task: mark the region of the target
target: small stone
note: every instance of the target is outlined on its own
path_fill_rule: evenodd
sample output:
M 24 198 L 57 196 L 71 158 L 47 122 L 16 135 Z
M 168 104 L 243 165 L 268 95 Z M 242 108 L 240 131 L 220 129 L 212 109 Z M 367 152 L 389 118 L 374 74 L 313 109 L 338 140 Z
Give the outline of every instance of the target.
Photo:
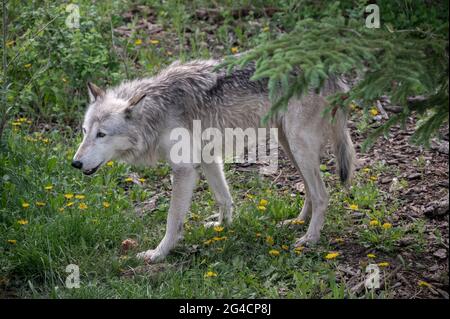
M 376 121 L 381 121 L 383 117 L 381 116 L 383 115 L 377 115 L 372 118 Z
M 431 272 L 437 272 L 435 271 L 439 270 L 439 265 L 434 265 L 430 267 L 429 270 Z
M 448 141 L 446 142 L 441 143 L 438 149 L 439 152 L 447 155 L 449 154 L 449 143 Z
M 440 258 L 441 259 L 446 259 L 447 257 L 447 253 L 446 249 L 437 249 L 439 250 L 435 251 L 433 255 L 436 257 Z

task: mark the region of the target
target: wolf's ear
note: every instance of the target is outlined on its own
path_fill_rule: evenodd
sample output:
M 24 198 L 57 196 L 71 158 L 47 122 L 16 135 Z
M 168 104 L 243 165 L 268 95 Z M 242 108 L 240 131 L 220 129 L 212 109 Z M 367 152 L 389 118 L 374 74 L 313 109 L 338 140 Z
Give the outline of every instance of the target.
M 146 97 L 146 93 L 144 92 L 140 92 L 136 94 L 128 100 L 128 105 L 125 109 L 125 113 L 127 117 L 130 117 L 131 113 L 134 108 L 142 99 Z
M 105 91 L 94 84 L 90 82 L 87 83 L 88 88 L 89 98 L 91 103 L 104 96 L 105 95 Z

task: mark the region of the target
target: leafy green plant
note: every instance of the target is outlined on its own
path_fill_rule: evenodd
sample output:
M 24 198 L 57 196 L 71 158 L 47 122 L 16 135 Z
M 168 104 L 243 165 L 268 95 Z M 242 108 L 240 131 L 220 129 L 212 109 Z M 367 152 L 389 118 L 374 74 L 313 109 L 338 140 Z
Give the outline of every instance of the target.
M 78 117 L 86 101 L 86 81 L 93 80 L 105 84 L 116 83 L 121 77 L 118 71 L 120 66 L 118 57 L 111 52 L 111 38 L 105 37 L 103 33 L 110 28 L 109 21 L 102 19 L 98 21 L 99 14 L 96 7 L 88 4 L 80 4 L 81 15 L 79 28 L 69 28 L 66 24 L 67 15 L 65 3 L 61 5 L 54 2 L 46 2 L 41 6 L 27 10 L 22 10 L 20 5 L 15 6 L 15 1 L 10 1 L 7 7 L 9 20 L 8 24 L 10 28 L 4 51 L 8 58 L 8 66 L 2 70 L 2 78 L 9 79 L 9 84 L 6 94 L 8 105 L 15 113 L 24 114 L 49 122 L 57 121 L 69 123 Z

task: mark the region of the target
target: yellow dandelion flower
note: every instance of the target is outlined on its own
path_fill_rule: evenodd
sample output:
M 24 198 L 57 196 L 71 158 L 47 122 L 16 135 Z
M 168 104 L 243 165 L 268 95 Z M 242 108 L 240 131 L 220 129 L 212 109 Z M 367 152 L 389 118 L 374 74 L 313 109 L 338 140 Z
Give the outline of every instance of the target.
M 110 203 L 108 202 L 103 202 L 102 204 L 104 208 L 109 208 L 110 207 Z
M 41 202 L 40 201 L 36 202 L 36 204 L 37 206 L 42 207 L 46 205 L 45 202 Z
M 254 195 L 250 194 L 246 194 L 245 196 L 249 199 L 254 199 Z
M 377 220 L 371 220 L 369 223 L 369 225 L 374 227 L 379 225 L 379 221 Z
M 293 225 L 301 225 L 305 223 L 305 221 L 303 220 L 297 219 L 295 219 L 291 221 L 290 224 Z
M 376 176 L 370 176 L 370 180 L 373 181 L 377 181 L 378 177 Z
M 210 244 L 214 242 L 212 241 L 214 240 L 210 239 L 203 242 L 205 245 L 210 245 Z
M 18 119 L 18 122 L 24 123 L 25 122 L 28 120 L 26 117 L 22 117 Z
M 22 123 L 15 121 L 11 123 L 12 126 L 17 127 L 21 126 L 22 124 Z
M 154 45 L 159 44 L 160 41 L 155 39 L 153 39 L 149 41 L 149 43 Z
M 74 205 L 74 202 L 69 202 L 65 205 L 68 207 L 70 207 Z
M 214 229 L 214 231 L 218 232 L 222 232 L 224 229 L 224 227 L 220 226 L 216 226 L 212 229 Z
M 391 223 L 387 223 L 387 222 L 383 224 L 382 227 L 387 230 L 388 229 L 392 228 L 392 224 Z
M 204 276 L 206 278 L 217 277 L 218 275 L 218 274 L 212 271 L 209 271 L 205 273 Z
M 378 115 L 378 111 L 377 108 L 374 107 L 369 110 L 371 111 L 369 111 L 372 116 L 374 116 Z
M 48 185 L 44 187 L 45 190 L 49 190 L 48 191 L 53 189 L 53 186 L 52 185 Z
M 112 167 L 114 164 L 114 162 L 112 161 L 108 161 L 106 164 L 107 166 Z
M 295 246 L 294 251 L 298 256 L 304 249 L 304 247 L 302 246 L 298 246 L 300 247 L 296 247 Z
M 268 201 L 265 199 L 261 199 L 259 203 L 259 206 L 267 206 L 268 205 Z
M 48 138 L 45 138 L 41 139 L 42 142 L 46 144 L 50 143 L 49 142 L 49 139 Z
M 422 280 L 421 280 L 419 281 L 418 282 L 418 286 L 421 287 L 425 287 L 430 288 L 433 286 L 427 282 L 426 282 Z
M 283 245 L 280 247 L 284 250 L 288 251 L 289 250 L 289 246 L 287 245 Z
M 275 257 L 280 255 L 280 252 L 278 250 L 272 249 L 274 250 L 270 250 L 269 253 L 271 256 L 275 256 Z
M 30 207 L 30 204 L 26 202 L 24 202 L 23 204 L 22 202 L 22 207 L 26 209 Z
M 272 236 L 267 236 L 266 239 L 266 243 L 270 245 L 273 245 L 274 244 L 274 240 Z
M 67 199 L 72 199 L 74 196 L 74 194 L 70 193 L 66 193 L 68 194 L 64 194 L 64 197 Z
M 81 194 L 78 194 L 74 196 L 75 198 L 80 200 L 85 199 L 85 195 Z
M 84 210 L 88 208 L 88 206 L 84 203 L 80 203 L 79 205 L 79 209 L 82 210 Z
M 232 47 L 231 50 L 232 54 L 235 54 L 239 52 L 239 51 L 238 47 Z
M 16 222 L 20 225 L 24 225 L 28 224 L 28 220 L 22 219 L 21 219 Z
M 147 180 L 144 178 L 139 178 L 138 181 L 142 183 L 143 183 Z
M 382 262 L 377 264 L 379 265 L 377 266 L 382 267 L 388 267 L 390 264 L 387 262 Z
M 127 182 L 133 182 L 133 178 L 129 177 L 127 179 L 126 177 L 124 181 Z
M 60 213 L 64 212 L 64 207 L 60 207 L 62 208 L 59 208 L 59 212 L 62 212 Z
M 27 136 L 28 137 L 25 137 L 26 140 L 32 142 L 36 142 L 37 140 L 31 137 Z
M 141 45 L 142 44 L 142 40 L 140 39 L 136 39 L 134 43 L 136 44 L 134 45 Z
M 10 239 L 6 241 L 10 244 L 14 244 L 13 245 L 17 243 L 17 240 L 13 239 Z
M 371 169 L 366 167 L 366 168 L 361 169 L 363 170 L 363 172 L 367 173 L 371 171 Z
M 348 206 L 350 207 L 349 208 L 352 210 L 358 210 L 359 208 L 357 204 L 352 204 Z
M 23 66 L 28 69 L 29 68 L 31 68 L 32 64 L 30 63 L 26 64 Z
M 372 259 L 376 258 L 376 255 L 372 253 L 371 253 L 367 254 L 368 259 L 369 258 Z
M 330 252 L 332 253 L 328 253 L 325 257 L 325 259 L 330 260 L 332 260 L 336 258 L 340 255 L 338 252 Z
M 268 209 L 264 206 L 257 206 L 257 209 L 260 211 L 265 211 Z
M 265 32 L 269 32 L 270 30 L 271 29 L 267 26 L 263 28 L 262 31 Z
M 227 237 L 225 236 L 220 237 L 216 236 L 211 239 L 214 241 L 222 241 L 227 239 Z

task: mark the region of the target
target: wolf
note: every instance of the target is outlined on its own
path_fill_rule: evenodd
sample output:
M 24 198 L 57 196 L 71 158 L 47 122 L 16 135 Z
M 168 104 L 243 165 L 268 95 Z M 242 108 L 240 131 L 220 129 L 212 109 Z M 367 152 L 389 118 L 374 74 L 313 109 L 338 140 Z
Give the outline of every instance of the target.
M 219 68 L 220 60 L 195 60 L 184 63 L 176 61 L 155 76 L 126 81 L 114 87 L 105 90 L 92 83 L 88 83 L 89 103 L 82 126 L 83 138 L 71 164 L 87 175 L 93 174 L 105 163 L 111 160 L 117 160 L 136 165 L 153 165 L 159 160 L 166 160 L 172 168 L 172 191 L 165 235 L 156 248 L 139 253 L 137 257 L 149 262 L 156 262 L 163 259 L 183 236 L 184 219 L 190 207 L 192 196 L 201 168 L 218 205 L 217 220 L 208 225 L 228 224 L 232 222 L 233 201 L 225 178 L 222 161 L 192 163 L 176 162 L 171 159 L 170 151 L 176 142 L 170 138 L 171 131 L 177 128 L 192 130 L 193 121 L 200 120 L 203 126 L 216 128 L 222 132 L 225 128 L 257 129 L 272 105 L 268 92 L 267 80 L 252 81 L 255 70 L 254 64 L 227 72 Z M 340 77 L 328 79 L 320 91 L 312 90 L 300 97 L 291 97 L 285 112 L 280 112 L 267 121 L 265 126 L 278 129 L 278 141 L 304 181 L 306 195 L 303 206 L 297 217 L 283 224 L 311 219 L 306 233 L 296 241 L 295 245 L 315 244 L 319 240 L 329 199 L 319 168 L 321 151 L 330 140 L 337 160 L 337 168 L 342 184 L 350 184 L 354 168 L 355 151 L 347 127 L 347 112 L 342 108 L 336 108 L 331 112 L 324 112 L 329 105 L 326 97 L 337 92 L 345 92 L 349 88 Z

